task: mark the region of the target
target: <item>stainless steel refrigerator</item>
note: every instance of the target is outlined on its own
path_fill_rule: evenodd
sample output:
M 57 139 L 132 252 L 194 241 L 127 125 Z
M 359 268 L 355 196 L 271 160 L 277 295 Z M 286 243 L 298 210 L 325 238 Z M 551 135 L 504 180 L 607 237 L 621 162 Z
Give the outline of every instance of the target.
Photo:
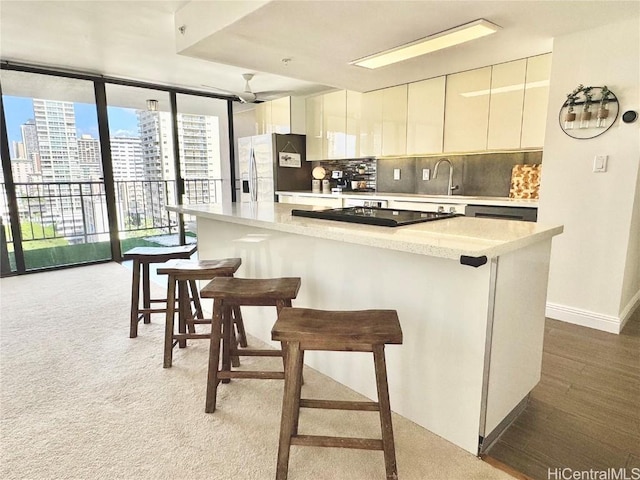
M 311 190 L 312 176 L 312 163 L 306 161 L 306 136 L 297 134 L 267 134 L 256 136 L 238 138 L 239 173 L 241 182 L 240 201 L 244 202 L 257 201 L 276 201 L 276 191 L 300 191 Z

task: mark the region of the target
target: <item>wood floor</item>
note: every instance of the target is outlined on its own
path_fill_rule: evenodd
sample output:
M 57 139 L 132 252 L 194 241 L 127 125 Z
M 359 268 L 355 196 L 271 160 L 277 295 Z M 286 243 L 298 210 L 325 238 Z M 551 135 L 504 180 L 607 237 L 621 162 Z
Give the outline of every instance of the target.
M 549 469 L 598 470 L 626 468 L 627 477 L 632 479 L 632 469 L 640 467 L 640 308 L 629 321 L 620 336 L 549 319 L 546 323 L 541 383 L 533 389 L 527 408 L 490 449 L 486 460 L 497 465 L 503 464 L 521 474 L 517 477 L 544 480 L 563 477 L 549 475 Z

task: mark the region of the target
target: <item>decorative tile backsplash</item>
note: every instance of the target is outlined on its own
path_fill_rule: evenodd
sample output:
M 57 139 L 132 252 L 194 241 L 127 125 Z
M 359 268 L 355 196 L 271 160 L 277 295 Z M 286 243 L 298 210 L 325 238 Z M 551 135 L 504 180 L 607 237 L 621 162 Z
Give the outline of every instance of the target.
M 404 157 L 388 159 L 378 159 L 328 160 L 313 162 L 313 166 L 322 166 L 327 172 L 327 178 L 331 179 L 331 171 L 340 171 L 349 179 L 347 191 L 351 189 L 351 179 L 360 182 L 356 191 L 376 191 L 382 193 L 409 193 L 431 195 L 445 195 L 448 186 L 449 164 L 440 164 L 438 177 L 434 179 L 434 169 L 437 162 L 445 157 L 453 164 L 453 173 L 452 184 L 459 187 L 452 194 L 457 195 L 510 197 L 512 188 L 512 172 L 515 165 L 523 166 L 518 170 L 527 178 L 517 181 L 516 189 L 520 192 L 513 195 L 538 195 L 534 186 L 536 178 L 539 186 L 539 176 L 542 160 L 542 151 L 517 152 L 458 155 L 446 155 L 431 157 Z M 423 180 L 423 170 L 428 170 L 429 180 Z M 394 170 L 400 170 L 399 179 L 394 179 Z M 332 186 L 338 182 L 332 180 Z M 533 196 L 520 198 L 538 198 Z M 528 186 L 524 185 L 525 180 Z
M 341 171 L 344 179 L 341 183 L 346 185 L 345 190 L 358 191 L 376 191 L 376 160 L 371 158 L 363 158 L 365 159 L 341 160 L 328 160 L 313 162 L 314 167 L 319 166 L 323 167 L 327 173 L 326 178 L 331 179 L 332 187 L 336 187 L 339 182 L 332 179 L 331 171 Z M 351 184 L 352 181 L 357 184 Z M 353 186 L 357 187 L 354 190 Z
M 409 157 L 377 160 L 377 191 L 383 193 L 409 193 L 439 195 L 447 194 L 449 167 L 446 163 L 440 164 L 438 178 L 433 177 L 435 164 L 441 159 L 446 158 L 453 164 L 453 173 L 452 184 L 460 187 L 454 191 L 454 195 L 506 197 L 510 196 L 512 172 L 514 165 L 542 164 L 542 151 L 495 153 L 458 155 L 445 155 L 433 157 Z M 400 168 L 400 179 L 394 181 L 394 172 Z M 429 180 L 423 180 L 423 170 L 428 170 Z

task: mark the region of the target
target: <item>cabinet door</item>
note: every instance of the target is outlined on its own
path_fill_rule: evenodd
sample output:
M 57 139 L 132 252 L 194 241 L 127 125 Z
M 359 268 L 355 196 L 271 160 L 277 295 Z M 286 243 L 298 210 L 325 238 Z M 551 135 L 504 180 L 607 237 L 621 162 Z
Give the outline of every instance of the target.
M 496 149 L 516 149 L 520 147 L 520 142 L 526 67 L 526 59 L 499 64 L 492 67 L 487 149 L 491 150 Z
M 291 133 L 290 97 L 284 97 L 269 102 L 271 109 L 271 116 L 270 123 L 272 131 L 267 133 L 277 133 L 286 134 Z
M 443 152 L 443 143 L 445 96 L 445 90 L 446 76 L 435 78 L 409 84 L 408 89 L 407 114 L 407 155 L 418 154 L 439 153 Z
M 322 109 L 323 115 L 323 128 L 324 132 L 323 143 L 323 153 L 325 159 L 342 159 L 346 157 L 346 91 L 343 90 L 322 95 L 323 103 Z
M 407 109 L 407 84 L 394 87 L 388 88 L 382 90 L 382 155 L 406 155 L 406 149 Z
M 362 95 L 360 92 L 348 91 L 346 93 L 346 158 L 356 158 L 360 156 L 361 115 L 361 107 Z
M 255 108 L 256 122 L 256 134 L 261 135 L 271 133 L 271 106 L 269 102 L 263 102 L 265 103 L 256 104 Z
M 382 90 L 370 92 L 362 94 L 361 113 L 360 156 L 378 156 L 382 154 Z
M 551 64 L 551 54 L 527 58 L 527 66 L 522 127 L 521 148 L 543 147 L 545 134 L 549 89 L 549 84 Z
M 444 147 L 444 152 L 459 152 L 485 150 L 487 145 L 487 139 L 489 104 L 489 95 L 491 83 L 491 67 L 486 67 L 479 69 L 473 70 L 447 76 L 445 112 Z
M 322 160 L 323 129 L 322 120 L 322 96 L 314 96 L 306 99 L 306 157 L 307 161 Z
M 335 208 L 342 208 L 342 199 L 337 197 L 324 197 L 320 196 L 316 197 L 312 196 L 305 196 L 291 195 L 290 198 L 286 198 L 284 195 L 280 195 L 279 198 L 281 203 L 293 203 L 302 205 L 317 206 L 321 206 Z

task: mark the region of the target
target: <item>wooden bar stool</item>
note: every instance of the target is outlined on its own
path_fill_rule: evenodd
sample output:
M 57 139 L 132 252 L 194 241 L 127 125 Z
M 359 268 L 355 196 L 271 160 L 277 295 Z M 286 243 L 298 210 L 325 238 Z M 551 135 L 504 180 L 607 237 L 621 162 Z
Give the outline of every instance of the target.
M 236 356 L 282 356 L 282 349 L 238 349 L 232 339 L 232 308 L 244 306 L 275 306 L 278 314 L 285 307 L 290 307 L 300 288 L 301 279 L 296 277 L 260 279 L 217 277 L 200 291 L 202 298 L 214 298 L 213 322 L 211 336 L 205 412 L 210 413 L 215 412 L 218 382 L 228 383 L 231 378 L 256 379 L 284 379 L 284 371 L 231 371 L 231 357 Z M 222 340 L 222 355 L 220 355 L 220 344 Z
M 384 344 L 402 344 L 402 333 L 396 310 L 332 311 L 295 308 L 283 308 L 272 330 L 272 339 L 282 342 L 285 361 L 285 379 L 277 467 L 276 480 L 287 480 L 290 445 L 383 450 L 387 479 L 397 479 L 397 469 L 387 380 Z M 311 399 L 301 399 L 301 379 L 305 350 L 373 352 L 378 402 L 360 402 Z M 299 412 L 301 408 L 378 411 L 380 416 L 382 439 L 305 435 L 298 435 Z
M 210 339 L 210 333 L 196 333 L 195 324 L 212 324 L 212 319 L 205 319 L 200 304 L 196 305 L 195 313 L 191 307 L 188 285 L 194 290 L 195 282 L 199 280 L 211 280 L 217 277 L 232 277 L 240 266 L 242 262 L 240 258 L 228 258 L 213 260 L 172 260 L 164 264 L 157 269 L 157 274 L 168 274 L 168 286 L 167 299 L 178 297 L 178 333 L 175 332 L 174 324 L 175 320 L 175 303 L 167 302 L 163 368 L 170 368 L 172 364 L 173 347 L 177 344 L 182 348 L 186 347 L 186 339 Z M 238 332 L 238 340 L 241 346 L 246 347 L 246 336 L 239 307 L 235 307 L 233 313 L 233 320 Z
M 189 259 L 197 249 L 197 245 L 185 245 L 183 246 L 159 247 L 134 247 L 123 254 L 123 260 L 133 260 L 132 298 L 131 303 L 130 326 L 130 338 L 137 337 L 139 320 L 143 319 L 144 323 L 150 323 L 150 313 L 166 313 L 166 305 L 167 299 L 150 299 L 150 277 L 149 266 L 153 263 L 163 263 L 175 259 Z M 193 300 L 201 311 L 197 289 L 192 288 Z M 140 308 L 140 279 L 142 269 L 143 304 Z M 151 308 L 151 303 L 165 303 L 165 308 Z M 195 287 L 195 282 L 190 286 Z

